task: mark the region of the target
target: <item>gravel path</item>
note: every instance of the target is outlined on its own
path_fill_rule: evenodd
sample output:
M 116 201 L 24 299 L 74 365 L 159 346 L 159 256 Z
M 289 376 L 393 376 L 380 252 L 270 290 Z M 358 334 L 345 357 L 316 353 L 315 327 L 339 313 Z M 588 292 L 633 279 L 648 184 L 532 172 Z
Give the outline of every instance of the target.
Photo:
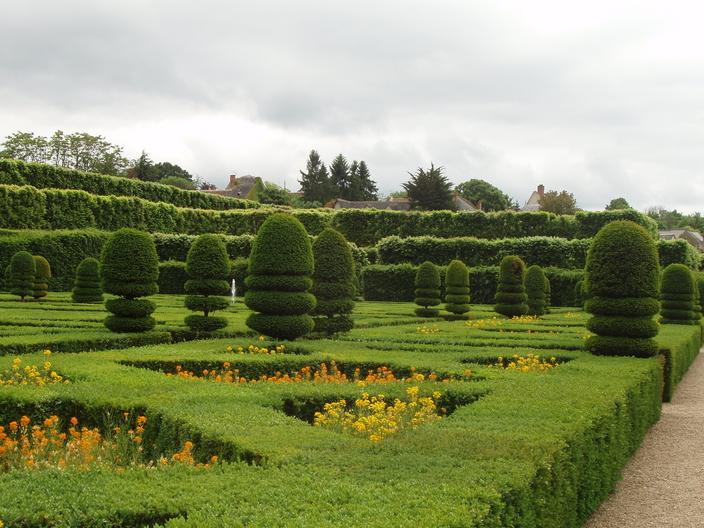
M 664 404 L 661 419 L 649 432 L 640 448 L 624 470 L 623 477 L 616 490 L 583 527 L 588 528 L 704 528 L 704 348 L 675 392 L 672 403 Z

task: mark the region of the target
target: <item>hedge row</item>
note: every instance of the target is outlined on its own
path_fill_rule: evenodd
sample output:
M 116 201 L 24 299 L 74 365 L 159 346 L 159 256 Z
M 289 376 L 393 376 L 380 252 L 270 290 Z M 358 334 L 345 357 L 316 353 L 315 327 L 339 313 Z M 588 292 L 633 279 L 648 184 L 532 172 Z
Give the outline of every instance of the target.
M 397 265 L 371 265 L 364 268 L 362 278 L 364 300 L 385 301 L 405 301 L 412 302 L 414 298 L 414 281 L 418 267 L 409 264 Z M 551 284 L 551 305 L 556 306 L 574 306 L 574 288 L 576 283 L 584 277 L 583 270 L 568 270 L 556 268 L 545 268 L 544 271 Z M 472 304 L 493 304 L 498 282 L 498 266 L 477 266 L 470 268 L 470 296 Z M 441 291 L 444 299 L 445 281 L 445 267 L 441 267 Z
M 223 210 L 257 208 L 260 204 L 253 201 L 219 196 L 197 191 L 184 190 L 168 185 L 80 171 L 41 163 L 26 163 L 18 160 L 0 159 L 0 184 L 29 185 L 41 189 L 65 189 L 82 190 L 95 195 L 112 196 L 132 196 L 155 202 L 164 202 L 179 207 L 202 209 Z

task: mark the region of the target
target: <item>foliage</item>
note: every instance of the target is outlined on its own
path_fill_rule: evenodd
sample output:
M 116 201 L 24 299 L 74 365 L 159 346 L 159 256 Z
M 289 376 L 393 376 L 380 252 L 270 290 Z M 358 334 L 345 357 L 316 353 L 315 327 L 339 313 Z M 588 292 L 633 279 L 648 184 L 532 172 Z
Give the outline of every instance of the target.
M 413 173 L 409 173 L 411 179 L 403 185 L 411 202 L 411 206 L 415 209 L 430 210 L 448 210 L 453 209 L 453 203 L 452 184 L 443 173 L 444 167 L 435 167 L 431 162 L 431 167 L 427 170 L 420 167 Z
M 525 287 L 527 298 L 528 309 L 527 314 L 534 316 L 541 316 L 545 314 L 546 308 L 546 296 L 545 296 L 547 280 L 541 267 L 537 265 L 533 265 L 527 268 L 525 275 Z
M 575 214 L 577 211 L 577 203 L 573 194 L 563 190 L 562 192 L 552 191 L 546 192 L 540 200 L 540 208 L 542 211 L 551 212 L 557 214 Z
M 496 293 L 494 310 L 498 313 L 510 317 L 524 315 L 528 312 L 526 290 L 524 285 L 525 265 L 522 259 L 514 255 L 508 255 L 502 259 L 499 269 L 499 275 Z
M 583 307 L 585 299 L 583 297 L 584 284 L 584 280 L 581 280 L 575 283 L 574 292 L 574 305 L 581 308 Z
M 87 257 L 81 261 L 76 270 L 76 275 L 74 285 L 72 292 L 72 301 L 78 303 L 99 303 L 103 301 L 103 293 L 100 276 L 99 267 L 99 261 L 91 257 Z
M 227 326 L 227 318 L 209 316 L 213 312 L 227 308 L 229 302 L 223 296 L 227 295 L 230 291 L 228 279 L 230 272 L 230 264 L 226 249 L 221 237 L 214 235 L 202 235 L 194 241 L 189 250 L 186 263 L 186 269 L 189 279 L 184 286 L 184 290 L 188 294 L 185 299 L 185 306 L 192 311 L 202 311 L 204 315 L 190 315 L 186 317 L 186 324 L 194 331 L 210 332 Z
M 10 292 L 14 295 L 18 296 L 23 300 L 32 294 L 32 289 L 36 271 L 36 264 L 32 255 L 25 251 L 19 251 L 13 255 L 10 264 Z
M 461 183 L 455 187 L 455 192 L 470 202 L 477 204 L 481 204 L 481 210 L 489 212 L 506 210 L 514 207 L 514 201 L 506 194 L 499 189 L 488 182 L 480 179 L 472 179 Z
M 293 201 L 288 191 L 272 183 L 265 183 L 259 193 L 259 202 L 263 204 L 280 205 L 290 206 L 293 205 Z
M 335 186 L 331 183 L 327 168 L 316 151 L 311 149 L 306 165 L 306 171 L 300 171 L 301 177 L 299 183 L 305 200 L 311 202 L 317 202 L 324 204 L 335 197 Z
M 662 324 L 698 324 L 699 317 L 695 317 L 695 292 L 698 292 L 698 287 L 689 268 L 681 264 L 671 264 L 663 270 L 660 294 L 661 306 L 660 312 Z
M 33 256 L 35 263 L 35 273 L 32 288 L 32 298 L 39 299 L 47 296 L 48 290 L 48 282 L 52 275 L 50 263 L 43 256 L 35 255 Z
M 620 197 L 611 200 L 605 207 L 605 210 L 609 211 L 611 210 L 628 209 L 632 208 L 625 198 Z
M 415 292 L 415 304 L 421 307 L 416 309 L 416 315 L 423 317 L 434 317 L 438 315 L 439 311 L 431 307 L 438 306 L 441 302 L 441 276 L 439 268 L 430 262 L 424 262 L 419 266 L 414 280 Z
M 159 183 L 163 185 L 167 185 L 186 190 L 195 190 L 197 186 L 193 182 L 180 177 L 174 176 L 170 176 L 159 180 Z
M 651 207 L 645 213 L 656 222 L 659 229 L 664 230 L 680 228 L 689 228 L 700 233 L 704 232 L 704 218 L 700 212 L 696 212 L 692 214 L 688 215 L 675 210 L 667 210 L 662 207 Z
M 552 298 L 551 283 L 548 277 L 544 275 L 545 277 L 545 288 L 544 292 L 545 296 L 545 314 L 550 313 L 550 307 L 552 302 Z
M 469 270 L 463 262 L 458 260 L 452 260 L 446 268 L 445 281 L 445 310 L 456 315 L 462 315 L 466 313 L 470 310 L 470 293 Z

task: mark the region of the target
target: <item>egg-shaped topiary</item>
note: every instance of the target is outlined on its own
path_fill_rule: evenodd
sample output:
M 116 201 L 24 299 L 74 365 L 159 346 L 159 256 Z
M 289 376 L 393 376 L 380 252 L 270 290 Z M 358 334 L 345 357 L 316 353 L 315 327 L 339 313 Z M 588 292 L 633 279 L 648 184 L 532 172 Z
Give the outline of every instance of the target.
M 268 217 L 259 229 L 250 254 L 248 275 L 245 281 L 247 288 L 244 301 L 248 307 L 256 312 L 247 318 L 247 326 L 264 335 L 280 339 L 294 339 L 310 333 L 315 326 L 310 313 L 316 305 L 316 299 L 309 291 L 312 286 L 311 276 L 314 270 L 314 263 L 311 242 L 307 232 L 299 220 L 288 214 L 278 213 Z
M 186 269 L 189 279 L 185 282 L 184 289 L 186 294 L 185 305 L 191 311 L 203 312 L 203 314 L 193 314 L 186 317 L 185 322 L 193 330 L 197 332 L 211 332 L 228 326 L 226 317 L 210 316 L 212 312 L 227 309 L 228 301 L 224 296 L 228 294 L 230 289 L 227 279 L 230 273 L 230 262 L 224 242 L 222 238 L 213 234 L 200 235 L 192 244 L 187 254 Z
M 312 293 L 316 297 L 317 303 L 313 311 L 316 331 L 331 334 L 352 330 L 353 324 L 350 314 L 354 308 L 355 278 L 354 262 L 350 246 L 344 236 L 334 229 L 326 228 L 316 238 L 312 246 L 314 258 L 313 288 Z
M 662 324 L 681 324 L 685 325 L 698 324 L 695 320 L 695 293 L 698 289 L 691 271 L 685 264 L 670 264 L 663 271 L 660 295 L 661 307 L 660 312 Z
M 33 256 L 35 262 L 35 274 L 32 289 L 32 297 L 36 299 L 40 299 L 47 296 L 49 286 L 48 281 L 52 276 L 51 267 L 47 259 L 42 256 L 37 255 Z
M 610 355 L 648 357 L 657 355 L 658 347 L 654 339 L 660 329 L 653 317 L 658 311 L 659 258 L 656 245 L 650 234 L 642 227 L 630 221 L 615 221 L 604 226 L 593 239 L 587 257 L 586 273 L 587 293 L 586 310 L 592 314 L 586 327 L 595 334 L 588 339 L 586 346 L 588 350 L 597 355 Z
M 36 271 L 36 264 L 32 255 L 26 251 L 20 251 L 14 254 L 10 262 L 10 291 L 13 295 L 17 295 L 24 301 L 25 297 L 31 296 L 34 279 Z
M 497 290 L 495 297 L 496 303 L 494 309 L 497 313 L 510 317 L 524 315 L 528 312 L 527 297 L 524 284 L 525 264 L 518 256 L 509 255 L 504 257 L 500 263 Z
M 461 316 L 470 311 L 470 296 L 469 269 L 464 263 L 458 260 L 452 260 L 446 268 L 445 283 L 445 310 L 456 316 Z
M 439 268 L 431 262 L 427 261 L 421 264 L 417 271 L 414 284 L 415 286 L 415 304 L 419 306 L 415 311 L 416 315 L 423 317 L 435 317 L 439 315 L 439 310 L 431 307 L 438 306 L 441 302 L 441 280 Z
M 524 284 L 526 290 L 528 310 L 527 315 L 538 316 L 544 315 L 546 307 L 545 295 L 546 285 L 546 280 L 545 275 L 541 267 L 537 265 L 532 265 L 526 269 Z
M 101 303 L 103 300 L 103 291 L 101 285 L 99 269 L 99 261 L 91 256 L 81 261 L 76 270 L 74 285 L 72 291 L 72 301 L 78 303 Z

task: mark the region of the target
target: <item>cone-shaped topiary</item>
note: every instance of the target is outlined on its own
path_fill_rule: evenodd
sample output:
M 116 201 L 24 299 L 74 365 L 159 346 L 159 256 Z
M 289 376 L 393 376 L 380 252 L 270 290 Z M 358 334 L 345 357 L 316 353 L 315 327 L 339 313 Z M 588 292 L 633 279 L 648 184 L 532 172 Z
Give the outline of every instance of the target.
M 579 280 L 575 285 L 574 290 L 574 300 L 575 306 L 582 308 L 584 304 L 583 294 L 584 282 L 583 280 Z
M 76 303 L 101 303 L 103 300 L 103 291 L 101 286 L 99 268 L 99 261 L 91 256 L 81 261 L 76 270 L 76 274 L 72 291 L 72 300 Z
M 355 277 L 354 262 L 350 246 L 342 234 L 331 228 L 326 228 L 316 238 L 312 247 L 314 258 L 313 293 L 317 300 L 317 304 L 313 311 L 316 331 L 331 334 L 352 330 L 353 322 L 349 315 L 354 307 Z
M 196 314 L 190 315 L 185 318 L 185 323 L 193 330 L 197 332 L 211 332 L 227 326 L 227 318 L 209 315 L 213 312 L 227 308 L 229 302 L 223 296 L 227 295 L 230 290 L 228 282 L 230 267 L 229 257 L 222 238 L 212 234 L 198 236 L 191 246 L 187 254 L 186 271 L 189 277 L 184 286 L 185 294 L 185 306 L 192 311 L 202 311 L 204 315 Z
M 33 257 L 35 261 L 35 275 L 32 288 L 32 298 L 39 299 L 47 296 L 49 287 L 48 282 L 52 275 L 50 265 L 46 258 L 37 255 Z
M 101 256 L 100 274 L 104 291 L 118 296 L 121 298 L 106 300 L 105 308 L 114 315 L 106 317 L 105 326 L 115 332 L 141 332 L 153 329 L 156 322 L 151 315 L 156 307 L 152 301 L 138 298 L 150 296 L 158 292 L 158 259 L 154 242 L 149 234 L 135 229 L 123 228 L 113 233 L 104 245 Z
M 445 284 L 445 310 L 457 316 L 461 316 L 470 311 L 470 304 L 469 270 L 465 264 L 458 260 L 452 260 L 446 269 Z
M 496 303 L 494 308 L 496 312 L 509 317 L 525 315 L 528 311 L 527 298 L 525 291 L 524 281 L 525 267 L 524 262 L 518 256 L 506 256 L 502 260 L 500 265 L 497 292 L 495 298 Z
M 545 279 L 545 288 L 544 292 L 545 296 L 545 308 L 544 313 L 546 314 L 550 313 L 551 301 L 551 285 L 550 281 L 547 276 L 544 275 Z
M 546 280 L 544 273 L 541 267 L 537 265 L 532 265 L 526 270 L 524 283 L 527 297 L 528 315 L 539 316 L 544 315 L 546 306 L 545 298 Z
M 36 271 L 36 264 L 32 255 L 26 251 L 19 251 L 13 255 L 10 264 L 10 291 L 13 295 L 17 295 L 23 300 L 28 296 L 32 296 L 32 288 Z
M 245 295 L 245 304 L 255 312 L 247 320 L 247 326 L 267 336 L 282 339 L 295 339 L 313 331 L 314 323 L 310 313 L 316 305 L 316 299 L 309 291 L 313 286 L 311 276 L 314 270 L 313 254 L 310 239 L 305 229 L 299 220 L 288 214 L 279 213 L 270 216 L 260 227 L 250 253 L 248 275 L 245 281 L 248 288 Z
M 660 297 L 661 303 L 660 313 L 662 317 L 660 322 L 666 324 L 681 324 L 685 325 L 698 324 L 695 320 L 695 290 L 698 290 L 691 271 L 685 264 L 670 264 L 663 271 Z
M 441 281 L 439 269 L 432 262 L 426 261 L 420 265 L 417 271 L 415 279 L 415 304 L 421 307 L 415 310 L 416 315 L 423 317 L 435 317 L 439 315 L 439 310 L 431 307 L 441 304 L 441 294 L 440 289 L 441 285 Z
M 587 328 L 596 334 L 587 341 L 587 349 L 598 355 L 649 357 L 657 354 L 658 347 L 654 339 L 660 329 L 653 317 L 659 310 L 658 294 L 659 264 L 657 248 L 650 234 L 642 227 L 630 221 L 616 221 L 608 224 L 599 231 L 593 240 L 588 253 L 586 271 L 588 298 L 586 302 L 586 310 L 594 315 L 587 322 Z

